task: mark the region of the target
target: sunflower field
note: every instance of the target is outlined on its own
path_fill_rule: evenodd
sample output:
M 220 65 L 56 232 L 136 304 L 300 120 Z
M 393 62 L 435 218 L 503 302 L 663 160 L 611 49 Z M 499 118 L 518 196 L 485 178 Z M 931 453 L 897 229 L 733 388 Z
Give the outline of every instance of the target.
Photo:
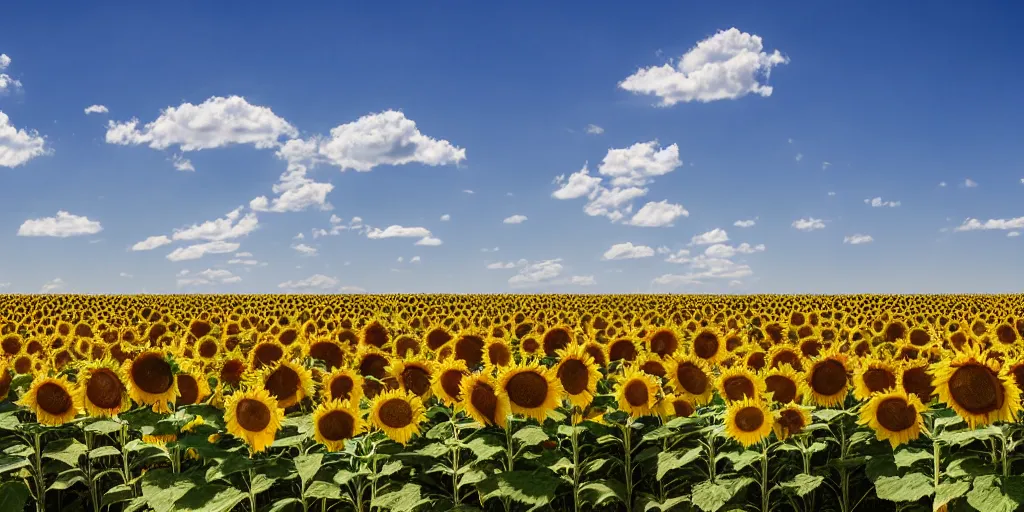
M 772 510 L 1018 510 L 1024 508 L 1024 430 L 1020 422 L 1024 364 L 1024 296 L 669 296 L 459 295 L 299 296 L 0 296 L 0 511 L 269 511 Z

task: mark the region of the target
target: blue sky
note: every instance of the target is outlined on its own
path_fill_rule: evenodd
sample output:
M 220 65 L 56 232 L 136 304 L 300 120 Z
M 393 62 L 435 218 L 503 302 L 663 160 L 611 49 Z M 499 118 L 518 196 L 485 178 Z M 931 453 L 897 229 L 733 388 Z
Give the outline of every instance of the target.
M 845 293 L 1018 292 L 1024 288 L 1024 227 L 1023 69 L 1017 62 L 1024 8 L 1015 3 L 869 5 L 824 6 L 818 3 L 705 5 L 671 2 L 624 6 L 620 3 L 558 4 L 531 2 L 511 5 L 346 5 L 314 8 L 272 4 L 206 5 L 5 6 L 0 28 L 0 177 L 0 293 L 373 292 L 502 292 Z

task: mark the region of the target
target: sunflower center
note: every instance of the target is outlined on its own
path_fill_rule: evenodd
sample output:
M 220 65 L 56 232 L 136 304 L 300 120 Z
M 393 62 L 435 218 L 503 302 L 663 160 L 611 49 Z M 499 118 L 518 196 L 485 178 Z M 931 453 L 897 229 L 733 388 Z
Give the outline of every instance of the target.
M 811 381 L 811 385 L 815 392 L 823 395 L 830 396 L 834 395 L 842 391 L 847 384 L 847 374 L 845 366 L 841 363 L 833 359 L 827 359 L 815 365 L 812 371 Z
M 882 401 L 878 406 L 876 414 L 876 418 L 879 424 L 889 431 L 894 432 L 900 432 L 912 427 L 917 421 L 918 417 L 917 410 L 904 399 L 897 397 L 890 397 Z
M 708 377 L 701 369 L 691 363 L 686 362 L 679 365 L 677 372 L 677 379 L 681 387 L 687 392 L 694 395 L 700 395 L 704 393 L 708 385 Z
M 292 369 L 287 366 L 282 365 L 266 377 L 264 385 L 265 389 L 272 395 L 281 400 L 287 399 L 293 397 L 299 389 L 300 381 L 299 375 Z
M 4 370 L 5 371 L 0 372 L 0 397 L 6 397 L 10 390 L 13 379 L 12 375 L 8 371 Z
M 1005 392 L 1002 384 L 990 369 L 980 364 L 968 364 L 955 370 L 949 380 L 949 389 L 952 399 L 962 408 L 972 414 L 986 414 L 1000 409 L 1004 405 L 1005 397 Z
M 329 441 L 339 441 L 353 437 L 355 424 L 354 419 L 348 412 L 339 410 L 333 410 L 323 415 L 319 420 L 317 425 L 321 436 Z
M 215 356 L 217 352 L 218 347 L 216 341 L 206 338 L 201 342 L 199 347 L 198 352 L 201 357 L 205 359 L 209 359 Z
M 594 359 L 595 363 L 600 366 L 605 364 L 605 356 L 604 352 L 599 345 L 592 343 L 587 345 L 583 350 Z
M 801 343 L 800 347 L 802 354 L 806 357 L 816 357 L 819 355 L 822 344 L 819 340 L 813 339 L 811 340 L 806 340 Z
M 298 332 L 294 329 L 286 329 L 279 334 L 278 339 L 279 342 L 286 346 L 290 345 L 298 339 Z
M 398 355 L 403 356 L 410 352 L 414 355 L 419 354 L 419 343 L 415 338 L 409 337 L 401 337 L 395 344 L 395 349 Z
M 240 383 L 245 366 L 243 362 L 239 360 L 233 359 L 225 362 L 221 370 L 220 375 L 222 380 L 233 386 L 237 386 Z
M 766 365 L 765 355 L 764 352 L 752 352 L 746 359 L 747 367 L 755 371 L 759 371 L 765 367 Z
M 452 399 L 457 400 L 460 398 L 461 392 L 461 384 L 464 374 L 461 370 L 453 369 L 449 369 L 442 373 L 440 377 L 440 384 L 446 395 Z
M 426 338 L 426 345 L 432 350 L 437 350 L 452 339 L 451 335 L 446 331 L 442 329 L 436 329 L 429 332 Z
M 672 403 L 673 409 L 675 416 L 685 417 L 689 417 L 695 412 L 695 408 L 693 406 L 688 400 L 677 398 Z
M 344 353 L 341 347 L 334 343 L 328 342 L 320 342 L 310 345 L 310 357 L 323 361 L 329 370 L 341 367 L 344 361 Z
M 801 415 L 797 410 L 785 409 L 780 414 L 778 421 L 781 428 L 789 435 L 795 434 L 801 431 L 805 427 L 803 415 Z
M 533 371 L 526 371 L 517 374 L 511 377 L 505 387 L 507 393 L 511 402 L 518 406 L 529 409 L 537 408 L 544 404 L 546 398 L 549 390 L 547 380 L 541 375 Z
M 932 378 L 927 372 L 926 367 L 914 367 L 906 370 L 903 374 L 903 386 L 905 391 L 916 395 L 925 403 L 930 402 L 934 392 L 934 387 L 932 384 Z
M 473 388 L 470 398 L 471 405 L 487 419 L 492 423 L 497 423 L 496 415 L 498 402 L 493 388 L 486 383 L 478 382 Z
M 340 375 L 332 380 L 329 387 L 331 398 L 344 401 L 350 398 L 350 394 L 354 387 L 353 379 L 346 375 Z
M 765 420 L 763 411 L 759 407 L 748 406 L 741 409 L 736 413 L 735 422 L 737 428 L 744 432 L 754 432 L 761 428 Z
M 364 332 L 364 342 L 381 349 L 388 341 L 388 334 L 386 329 L 380 324 L 374 323 L 366 328 Z
M 465 361 L 468 367 L 472 368 L 480 364 L 483 358 L 483 351 L 484 343 L 483 339 L 478 336 L 472 335 L 466 335 L 459 338 L 455 346 L 455 357 L 460 360 Z
M 795 400 L 797 391 L 797 387 L 793 380 L 783 375 L 771 375 L 765 378 L 766 391 L 773 393 L 773 400 L 782 403 L 788 403 Z
M 93 372 L 89 379 L 86 389 L 86 395 L 88 400 L 93 404 L 100 408 L 107 409 L 112 409 L 121 405 L 123 393 L 123 386 L 119 378 L 111 370 L 103 368 Z
M 916 329 L 911 332 L 909 338 L 910 343 L 916 346 L 922 346 L 926 345 L 931 342 L 930 336 L 926 330 L 920 329 Z
M 36 396 L 36 401 L 39 407 L 44 411 L 52 415 L 61 415 L 69 411 L 73 405 L 72 397 L 64 387 L 51 381 L 43 384 L 38 388 Z
M 719 349 L 719 341 L 717 336 L 713 333 L 705 331 L 697 335 L 693 341 L 693 349 L 695 354 L 702 359 L 709 359 L 715 356 Z
M 791 350 L 783 350 L 775 355 L 772 361 L 772 368 L 778 368 L 783 364 L 788 364 L 796 370 L 800 371 L 803 367 L 800 363 L 800 358 L 798 354 Z
M 0 345 L 5 353 L 9 355 L 14 355 L 20 352 L 22 344 L 20 340 L 17 336 L 10 336 L 5 338 Z
M 402 372 L 401 377 L 403 384 L 408 391 L 418 396 L 422 396 L 430 389 L 431 379 L 430 373 L 421 367 L 415 366 L 407 366 Z
M 271 412 L 268 406 L 261 401 L 248 398 L 241 399 L 236 407 L 236 418 L 240 426 L 244 429 L 251 432 L 259 432 L 263 430 L 270 424 L 271 418 Z
M 748 378 L 744 376 L 734 376 L 725 379 L 722 384 L 725 391 L 726 399 L 733 401 L 740 400 L 744 398 L 752 398 L 755 393 L 754 383 Z
M 543 339 L 543 343 L 546 355 L 551 356 L 555 355 L 556 351 L 563 349 L 570 343 L 570 335 L 568 331 L 562 328 L 558 328 L 550 331 L 545 334 Z
M 589 372 L 587 367 L 583 362 L 578 359 L 565 359 L 558 368 L 557 375 L 561 382 L 565 391 L 570 395 L 578 395 L 587 389 L 589 378 Z
M 15 359 L 14 364 L 14 368 L 16 373 L 21 374 L 27 374 L 31 371 L 32 363 L 32 359 L 27 356 L 22 356 Z
M 612 342 L 609 352 L 609 359 L 613 361 L 623 360 L 632 361 L 636 359 L 637 353 L 636 347 L 630 339 L 619 339 Z
M 171 366 L 161 355 L 151 353 L 142 356 L 134 362 L 131 368 L 131 376 L 135 385 L 143 391 L 150 394 L 161 394 L 169 390 L 173 384 L 173 376 Z
M 1002 343 L 1007 344 L 1011 344 L 1016 342 L 1017 337 L 1016 333 L 1010 325 L 1004 324 L 996 327 L 996 336 L 998 340 Z
M 648 404 L 649 395 L 647 387 L 643 381 L 635 379 L 627 383 L 625 387 L 624 394 L 627 403 L 634 407 L 640 407 Z
M 671 331 L 663 330 L 653 334 L 650 340 L 650 351 L 661 356 L 673 354 L 678 349 L 678 340 L 674 334 Z
M 380 405 L 378 413 L 381 422 L 388 427 L 393 428 L 402 428 L 411 424 L 413 419 L 413 411 L 411 406 L 406 400 L 399 398 L 392 398 Z
M 511 360 L 511 354 L 507 346 L 502 343 L 494 343 L 488 347 L 488 356 L 492 364 L 499 366 L 507 366 Z
M 186 374 L 179 374 L 177 377 L 179 396 L 176 400 L 176 406 L 196 404 L 199 396 L 199 387 L 197 381 L 193 376 Z
M 653 361 L 647 361 L 640 367 L 642 371 L 648 374 L 659 377 L 664 377 L 667 372 L 664 366 L 658 361 L 651 360 Z
M 1024 364 L 1018 364 L 1011 369 L 1010 373 L 1013 377 L 1015 382 L 1020 389 L 1024 389 Z M 0 390 L 0 396 L 4 395 L 3 394 L 3 390 Z
M 882 368 L 872 368 L 864 372 L 863 377 L 863 381 L 868 390 L 873 393 L 896 387 L 896 376 L 889 370 Z
M 283 349 L 278 345 L 270 343 L 262 343 L 254 349 L 254 368 L 257 369 L 270 365 L 279 360 L 283 357 L 284 353 Z

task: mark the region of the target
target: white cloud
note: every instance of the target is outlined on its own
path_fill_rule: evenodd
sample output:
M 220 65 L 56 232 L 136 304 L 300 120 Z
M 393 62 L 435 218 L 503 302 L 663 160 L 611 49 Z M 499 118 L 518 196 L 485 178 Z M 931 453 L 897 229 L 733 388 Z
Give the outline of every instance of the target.
M 10 123 L 9 118 L 4 112 L 0 111 L 0 167 L 14 168 L 24 164 L 36 157 L 49 154 L 50 150 L 46 148 L 45 139 L 35 131 L 19 130 Z
M 893 208 L 894 207 L 899 207 L 902 203 L 899 201 L 885 201 L 880 197 L 876 197 L 871 199 L 865 199 L 864 203 L 869 205 L 874 208 L 887 207 Z
M 519 224 L 524 222 L 528 220 L 527 216 L 517 214 L 506 218 L 503 221 L 504 224 Z
M 431 231 L 423 227 L 405 227 L 398 225 L 392 225 L 382 230 L 378 228 L 373 228 L 368 231 L 366 236 L 371 239 L 380 239 L 398 237 L 422 238 L 431 236 Z
M 419 256 L 414 256 L 408 261 L 411 263 L 416 263 L 421 262 L 421 257 Z
M 288 141 L 277 151 L 276 156 L 287 162 L 286 172 L 282 173 L 277 184 L 272 187 L 272 191 L 279 196 L 271 200 L 263 195 L 250 201 L 250 208 L 256 211 L 267 211 L 280 213 L 301 211 L 313 207 L 323 210 L 331 210 L 331 205 L 326 201 L 326 197 L 334 188 L 333 184 L 317 182 L 307 177 L 308 168 L 315 164 L 317 156 L 317 142 L 313 140 L 292 139 Z
M 176 230 L 173 234 L 173 240 L 204 240 L 217 241 L 228 240 L 245 236 L 249 234 L 258 228 L 258 219 L 255 213 L 251 213 L 241 216 L 242 206 L 228 213 L 224 218 L 207 221 L 201 224 L 195 224 L 188 228 Z
M 681 205 L 668 203 L 666 199 L 659 202 L 649 202 L 639 209 L 629 222 L 630 225 L 642 227 L 672 227 L 675 219 L 688 216 L 689 212 Z
M 704 255 L 711 258 L 727 259 L 732 257 L 737 254 L 751 254 L 760 252 L 764 252 L 766 248 L 764 244 L 760 244 L 753 246 L 747 243 L 742 243 L 735 247 L 724 244 L 717 243 L 708 247 L 705 251 Z
M 422 246 L 438 246 L 443 244 L 442 240 L 431 236 L 426 236 L 416 242 L 415 245 Z
M 590 176 L 586 163 L 581 170 L 570 175 L 566 180 L 564 175 L 557 176 L 554 183 L 562 186 L 551 194 L 553 198 L 563 200 L 574 199 L 585 196 L 588 196 L 595 192 L 599 186 L 601 181 L 601 177 L 595 176 Z
M 968 178 L 964 180 L 963 186 L 966 188 L 974 188 L 978 187 L 978 183 L 973 180 L 969 178 Z
M 495 270 L 506 269 L 511 269 L 527 265 L 528 261 L 524 259 L 521 259 L 516 262 L 508 261 L 510 262 L 497 262 L 491 263 L 486 266 L 487 269 Z
M 106 106 L 98 104 L 94 104 L 84 109 L 84 113 L 88 115 L 89 114 L 105 114 L 109 112 L 108 108 Z
M 990 219 L 983 222 L 977 219 L 973 218 L 966 219 L 961 225 L 953 230 L 959 232 L 964 231 L 987 230 L 1007 230 L 1024 229 L 1024 216 L 1010 219 Z
M 648 194 L 648 189 L 634 187 L 609 189 L 600 186 L 595 192 L 591 194 L 590 199 L 584 207 L 584 212 L 590 216 L 606 216 L 614 222 L 620 220 L 632 210 L 632 201 Z
M 169 237 L 162 235 L 157 236 L 151 236 L 144 240 L 135 244 L 131 248 L 132 251 L 147 251 L 172 243 L 171 239 Z
M 400 263 L 402 263 L 404 261 L 404 257 L 400 256 L 397 258 L 397 262 Z
M 733 223 L 734 226 L 742 228 L 747 228 L 752 227 L 756 224 L 756 220 L 750 219 L 748 220 L 738 220 Z
M 252 253 L 248 252 L 239 252 L 234 255 L 237 258 L 242 258 L 253 257 Z
M 6 70 L 5 69 L 9 66 L 12 61 L 10 57 L 8 55 L 4 54 L 0 54 L 0 71 Z
M 7 288 L 11 286 L 11 283 L 9 282 L 0 282 L 0 289 L 2 289 Z
M 589 124 L 586 128 L 586 134 L 598 135 L 604 133 L 604 129 L 597 125 L 593 124 Z
M 727 99 L 737 99 L 751 93 L 766 97 L 772 94 L 773 88 L 760 82 L 761 77 L 767 82 L 772 68 L 780 64 L 788 63 L 789 59 L 776 50 L 770 54 L 763 51 L 763 44 L 760 36 L 742 32 L 735 28 L 729 28 L 699 42 L 673 65 L 669 63 L 643 68 L 619 83 L 620 88 L 638 94 L 653 94 L 660 98 L 662 106 L 670 106 L 680 102 L 708 102 Z
M 171 261 L 185 261 L 199 259 L 208 254 L 218 254 L 231 253 L 237 251 L 241 244 L 231 242 L 219 241 L 213 241 L 204 243 L 187 246 L 176 249 L 167 255 L 166 258 Z
M 1020 236 L 1020 232 L 1016 231 L 1012 231 L 1008 233 L 1007 232 L 1007 237 L 1018 237 Z
M 727 232 L 719 227 L 699 235 L 693 236 L 691 239 L 691 244 L 696 245 L 707 245 L 725 242 L 730 240 L 729 239 Z
M 665 274 L 654 279 L 652 283 L 656 285 L 667 286 L 674 286 L 700 284 L 705 280 L 712 279 L 726 279 L 735 280 L 753 275 L 753 271 L 748 265 L 736 263 L 728 259 L 700 255 L 688 261 L 691 271 L 684 274 Z
M 24 237 L 57 237 L 61 238 L 95 234 L 103 231 L 100 222 L 91 220 L 86 217 L 74 215 L 65 211 L 58 211 L 55 217 L 49 217 L 27 220 L 20 226 L 17 235 Z
M 253 266 L 258 265 L 260 262 L 254 259 L 244 259 L 235 257 L 237 258 L 228 260 L 227 263 L 232 265 L 236 265 Z
M 312 247 L 302 243 L 292 246 L 293 249 L 305 256 L 313 256 L 317 255 L 318 251 L 315 247 Z
M 445 214 L 440 217 L 440 221 L 445 222 L 450 221 L 451 218 L 450 214 Z
M 832 165 L 831 163 L 827 161 L 823 161 L 822 164 L 822 170 L 826 170 Z
M 495 247 L 493 248 L 483 248 L 482 247 L 481 252 L 497 252 L 501 249 L 499 247 Z
M 574 285 L 583 286 L 589 286 L 596 285 L 596 281 L 594 275 L 589 275 L 585 276 L 572 276 L 570 279 L 570 284 Z
M 692 259 L 690 257 L 690 251 L 685 249 L 681 249 L 674 253 L 669 254 L 665 261 L 667 262 L 679 264 L 689 263 Z
M 407 119 L 402 112 L 390 110 L 364 116 L 354 122 L 340 125 L 332 129 L 329 136 L 320 141 L 318 151 L 320 157 L 344 170 L 369 171 L 380 165 L 401 165 L 411 163 L 419 163 L 432 166 L 456 164 L 466 159 L 466 150 L 454 146 L 446 140 L 434 139 L 422 134 L 414 121 Z
M 208 269 L 199 272 L 192 277 L 179 277 L 176 284 L 180 287 L 189 286 L 201 286 L 210 285 L 218 283 L 223 284 L 230 284 L 242 281 L 241 277 L 234 275 L 231 271 L 222 269 Z
M 836 192 L 830 191 L 826 194 L 830 197 L 832 197 L 836 196 Z
M 134 276 L 128 273 L 124 272 L 120 272 L 119 274 L 119 278 L 120 277 L 128 279 L 132 279 Z
M 615 187 L 637 187 L 642 186 L 649 182 L 651 178 L 664 175 L 671 172 L 682 165 L 679 155 L 678 145 L 674 144 L 659 150 L 657 140 L 644 143 L 637 143 L 627 148 L 619 149 L 609 149 L 599 168 L 599 174 L 612 178 L 611 185 Z
M 629 242 L 612 245 L 610 249 L 605 252 L 602 257 L 605 260 L 611 260 L 634 259 L 650 257 L 655 254 L 654 249 L 648 246 L 640 245 L 635 245 Z
M 60 278 L 56 278 L 44 284 L 41 289 L 41 293 L 49 293 L 63 289 L 66 283 Z
M 471 195 L 475 194 L 475 192 L 473 190 L 469 189 L 465 189 L 461 191 L 466 194 Z
M 797 153 L 795 157 L 795 161 L 799 162 L 802 161 L 803 158 L 803 154 L 801 153 Z
M 825 228 L 825 224 L 823 220 L 811 217 L 806 219 L 800 219 L 792 223 L 792 227 L 802 231 L 811 231 Z
M 298 137 L 298 130 L 267 107 L 251 105 L 241 96 L 219 97 L 214 96 L 198 105 L 187 103 L 164 109 L 158 118 L 139 129 L 139 119 L 123 122 L 109 121 L 106 136 L 106 143 L 122 145 L 147 145 L 152 148 L 162 150 L 176 145 L 183 152 L 217 148 L 235 144 L 250 144 L 262 149 L 278 146 L 280 137 Z
M 535 287 L 549 285 L 587 285 L 594 284 L 593 276 L 572 276 L 568 278 L 561 277 L 564 268 L 560 258 L 531 263 L 521 262 L 519 272 L 508 280 L 509 285 L 514 288 Z
M 293 239 L 298 240 L 303 240 L 305 237 L 303 233 L 301 232 L 298 233 L 298 234 L 293 237 Z
M 0 95 L 6 94 L 9 92 L 21 89 L 22 83 L 9 75 L 4 73 L 0 73 Z M 8 55 L 4 54 L 0 54 L 0 71 L 4 71 L 8 67 L 9 67 L 12 61 Z
M 874 241 L 872 236 L 868 235 L 860 234 L 855 234 L 853 235 L 844 237 L 844 244 L 857 245 L 870 243 Z
M 296 290 L 313 289 L 325 289 L 336 288 L 340 282 L 336 278 L 327 276 L 322 274 L 316 274 L 305 279 L 294 281 L 284 281 L 277 286 L 282 289 Z
M 947 185 L 948 184 L 944 181 L 942 181 L 937 185 L 940 187 L 946 187 Z
M 184 172 L 195 172 L 195 168 L 192 163 L 190 159 L 184 158 L 182 154 L 175 154 L 172 158 L 173 165 L 176 170 Z
M 332 214 L 328 221 L 332 224 L 339 224 L 343 222 L 343 219 L 334 214 Z

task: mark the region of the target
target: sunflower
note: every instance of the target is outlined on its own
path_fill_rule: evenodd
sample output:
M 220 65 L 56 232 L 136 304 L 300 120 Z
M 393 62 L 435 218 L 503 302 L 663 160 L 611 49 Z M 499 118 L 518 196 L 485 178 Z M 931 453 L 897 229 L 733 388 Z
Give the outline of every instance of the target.
M 627 413 L 634 418 L 650 415 L 657 412 L 656 406 L 661 389 L 656 378 L 634 368 L 630 367 L 625 370 L 623 376 L 618 379 L 616 394 L 620 410 Z
M 688 417 L 694 414 L 696 409 L 693 403 L 684 397 L 673 394 L 666 394 L 659 404 L 659 413 L 663 419 L 668 419 L 676 417 Z
M 766 356 L 767 358 L 767 353 L 757 348 L 745 353 L 742 359 L 746 367 L 756 372 L 760 372 L 766 367 L 767 363 Z
M 809 425 L 811 424 L 811 417 L 806 407 L 801 406 L 794 404 L 790 404 L 775 412 L 775 420 L 773 426 L 773 430 L 779 440 L 783 441 L 791 436 L 799 433 Z
M 13 378 L 6 360 L 0 359 L 0 402 L 6 399 L 10 391 L 13 380 Z
M 554 375 L 554 371 L 543 367 L 534 362 L 511 366 L 500 374 L 498 378 L 499 393 L 508 397 L 512 413 L 525 415 L 533 418 L 542 423 L 548 412 L 556 408 L 563 391 L 561 383 Z
M 542 336 L 541 342 L 546 356 L 551 357 L 555 355 L 558 351 L 563 349 L 575 341 L 575 337 L 573 331 L 567 325 L 558 325 L 546 330 Z
M 251 389 L 251 390 L 235 392 L 226 399 L 224 417 L 226 429 L 229 433 L 245 442 L 250 448 L 252 452 L 261 452 L 274 442 L 276 432 L 280 429 L 284 416 L 284 410 L 277 405 L 277 400 L 265 389 Z
M 122 366 L 122 379 L 127 385 L 129 396 L 137 403 L 151 406 L 156 413 L 171 413 L 170 405 L 178 395 L 174 370 L 168 354 L 165 350 L 147 350 L 139 354 L 133 359 L 125 362 Z
M 526 357 L 533 357 L 541 354 L 542 344 L 533 336 L 526 336 L 520 340 L 519 347 L 520 353 Z
M 1007 361 L 1005 366 L 1007 372 L 1013 379 L 1013 381 L 1019 389 L 1024 389 L 1024 359 L 1019 355 Z
M 464 361 L 469 368 L 475 368 L 483 362 L 485 341 L 483 336 L 473 332 L 466 332 L 460 334 L 453 343 L 454 357 L 456 359 Z
M 484 364 L 489 368 L 503 368 L 509 366 L 513 361 L 511 348 L 506 340 L 501 338 L 491 337 L 486 340 L 483 352 Z
M 636 360 L 637 356 L 641 353 L 642 347 L 641 341 L 630 336 L 622 336 L 614 339 L 605 346 L 606 355 L 605 356 L 608 362 L 620 361 L 631 362 Z
M 765 385 L 764 381 L 760 379 L 751 371 L 743 367 L 735 367 L 723 371 L 719 376 L 717 380 L 717 387 L 719 394 L 725 402 L 729 402 L 741 400 L 748 398 L 757 398 L 765 392 Z
M 333 400 L 322 402 L 314 412 L 313 417 L 315 440 L 325 446 L 328 451 L 333 452 L 343 448 L 346 440 L 350 439 L 361 433 L 364 427 L 358 406 L 346 401 Z
M 359 404 L 363 394 L 363 379 L 355 370 L 346 367 L 342 367 L 324 375 L 321 382 L 322 386 L 321 392 L 325 401 L 337 400 L 350 402 L 354 404 Z
M 916 396 L 897 389 L 891 389 L 885 392 L 875 394 L 860 410 L 860 423 L 869 427 L 875 431 L 878 440 L 888 440 L 893 448 L 917 439 L 921 431 L 923 423 L 923 414 L 926 408 Z
M 286 349 L 279 341 L 272 339 L 266 339 L 257 343 L 250 349 L 249 362 L 249 367 L 255 370 L 259 370 L 265 367 L 273 365 L 284 358 L 286 354 Z
M 397 357 L 415 356 L 420 354 L 421 350 L 421 342 L 419 338 L 413 335 L 405 334 L 397 337 L 393 343 L 393 354 Z
M 192 364 L 190 368 L 176 375 L 176 383 L 178 390 L 178 395 L 175 401 L 177 407 L 196 404 L 203 402 L 211 393 L 211 391 L 206 376 L 199 370 L 198 365 Z
M 668 379 L 677 394 L 689 400 L 695 405 L 705 405 L 711 400 L 714 390 L 711 374 L 706 362 L 698 357 L 691 355 L 685 355 L 670 363 Z
M 697 357 L 709 363 L 716 363 L 722 359 L 726 353 L 723 334 L 716 328 L 708 326 L 697 330 L 690 342 L 691 353 Z
M 486 374 L 481 373 L 467 376 L 461 379 L 461 407 L 475 420 L 484 425 L 496 425 L 505 428 L 510 409 L 509 397 L 503 393 L 499 393 L 495 382 Z
M 392 390 L 381 393 L 372 401 L 370 417 L 373 425 L 381 429 L 388 437 L 397 442 L 404 445 L 415 435 L 420 432 L 420 424 L 426 420 L 425 409 L 419 397 L 402 390 Z
M 644 352 L 634 361 L 633 365 L 641 371 L 659 378 L 665 378 L 668 373 L 666 362 L 662 357 L 650 352 Z
M 888 390 L 897 386 L 898 375 L 897 366 L 890 362 L 875 358 L 865 358 L 860 361 L 858 369 L 854 372 L 854 396 L 859 400 L 867 400 L 874 393 Z
M 555 369 L 556 376 L 561 384 L 566 397 L 573 405 L 582 409 L 590 405 L 596 392 L 597 383 L 601 378 L 601 374 L 591 356 L 580 345 L 573 343 L 558 352 L 559 362 Z
M 295 362 L 286 360 L 282 360 L 273 365 L 265 367 L 258 372 L 254 372 L 250 377 L 250 386 L 258 388 L 264 388 L 273 396 L 277 398 L 279 407 L 287 408 L 298 403 L 307 397 L 313 394 L 314 388 L 312 376 L 309 370 Z
M 434 363 L 425 359 L 419 358 L 407 360 L 400 360 L 392 361 L 388 369 L 389 374 L 398 382 L 399 388 L 419 397 L 423 400 L 429 399 L 431 392 L 431 383 L 434 371 Z
M 47 377 L 34 379 L 29 389 L 17 403 L 35 412 L 38 424 L 53 426 L 59 426 L 72 420 L 81 411 L 81 405 L 71 383 L 64 377 L 53 378 Z
M 223 345 L 218 338 L 209 335 L 201 338 L 195 343 L 195 353 L 198 358 L 205 362 L 212 362 L 224 349 Z
M 226 354 L 223 358 L 219 360 L 215 368 L 217 377 L 220 384 L 226 384 L 232 387 L 237 388 L 241 385 L 243 377 L 248 369 L 248 364 L 246 359 L 239 351 L 233 351 Z
M 835 350 L 830 350 L 811 361 L 810 366 L 805 375 L 805 380 L 811 399 L 818 405 L 824 407 L 830 407 L 842 404 L 848 394 L 849 386 L 849 373 L 846 356 Z
M 1005 368 L 1000 370 L 995 362 L 988 359 L 986 353 L 972 347 L 965 347 L 965 351 L 942 360 L 933 367 L 934 384 L 940 401 L 948 405 L 973 428 L 999 421 L 1013 421 L 1021 409 L 1019 388 L 1013 383 Z
M 672 355 L 680 348 L 680 335 L 673 329 L 666 327 L 661 327 L 650 331 L 645 338 L 645 344 L 649 352 L 656 354 L 663 357 Z
M 928 403 L 932 401 L 935 393 L 935 389 L 929 363 L 925 360 L 916 360 L 901 363 L 898 374 L 898 388 L 903 390 L 908 393 L 916 395 L 923 403 Z
M 768 366 L 772 368 L 776 368 L 783 364 L 788 364 L 798 371 L 804 371 L 803 359 L 800 352 L 795 346 L 787 344 L 779 344 L 771 347 L 768 352 L 767 357 Z
M 319 360 L 323 362 L 328 371 L 341 367 L 345 362 L 347 353 L 344 347 L 340 343 L 335 340 L 327 338 L 312 339 L 305 349 L 306 353 L 309 357 Z
M 112 359 L 85 362 L 77 374 L 77 384 L 78 400 L 83 406 L 87 415 L 98 417 L 107 417 L 116 415 L 130 408 L 131 402 L 120 376 L 118 364 Z
M 388 329 L 378 320 L 372 320 L 364 326 L 361 332 L 360 340 L 362 344 L 369 345 L 382 350 L 386 346 L 390 340 L 390 334 Z
M 726 434 L 746 447 L 761 441 L 767 437 L 772 431 L 773 417 L 765 402 L 759 399 L 752 399 L 748 398 L 730 403 L 726 411 L 725 420 Z
M 461 399 L 461 384 L 463 380 L 469 373 L 464 362 L 452 359 L 437 364 L 435 372 L 433 374 L 431 386 L 433 395 L 437 397 L 442 402 L 450 407 L 456 407 L 459 403 Z
M 780 404 L 801 403 L 803 398 L 806 394 L 806 389 L 805 378 L 803 374 L 794 370 L 790 365 L 785 364 L 780 367 L 768 369 L 761 373 L 765 386 L 765 392 L 771 394 L 771 400 Z
M 363 394 L 371 399 L 387 387 L 396 389 L 397 383 L 390 378 L 387 372 L 387 368 L 390 364 L 390 358 L 388 354 L 370 345 L 360 345 L 355 355 L 354 362 L 359 375 L 363 377 Z

